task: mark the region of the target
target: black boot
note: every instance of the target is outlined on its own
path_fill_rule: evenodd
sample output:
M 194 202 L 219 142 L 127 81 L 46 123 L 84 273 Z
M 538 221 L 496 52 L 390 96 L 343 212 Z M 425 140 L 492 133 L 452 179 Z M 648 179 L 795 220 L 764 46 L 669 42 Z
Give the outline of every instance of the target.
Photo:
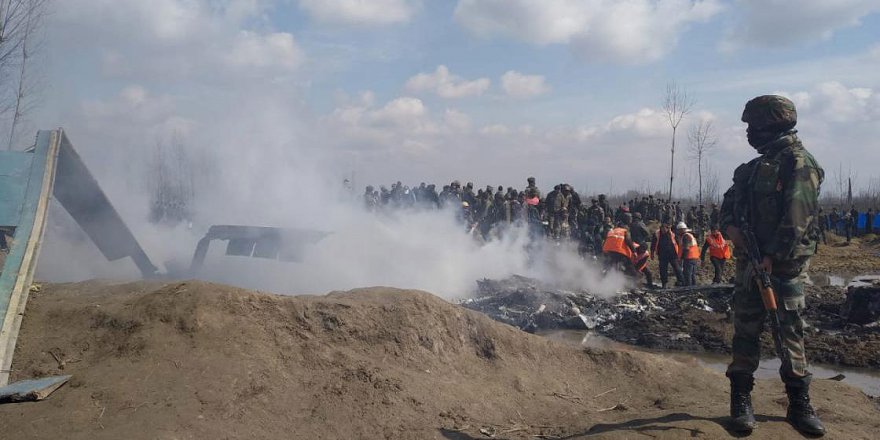
M 756 424 L 750 394 L 754 385 L 754 378 L 750 375 L 736 375 L 729 377 L 731 385 L 730 404 L 730 415 L 731 419 L 730 426 L 730 431 L 741 433 L 750 433 L 754 428 Z
M 786 386 L 786 391 L 789 400 L 789 404 L 787 414 L 787 419 L 796 429 L 802 433 L 815 436 L 821 436 L 825 434 L 825 428 L 810 403 L 809 390 L 809 386 L 795 387 Z

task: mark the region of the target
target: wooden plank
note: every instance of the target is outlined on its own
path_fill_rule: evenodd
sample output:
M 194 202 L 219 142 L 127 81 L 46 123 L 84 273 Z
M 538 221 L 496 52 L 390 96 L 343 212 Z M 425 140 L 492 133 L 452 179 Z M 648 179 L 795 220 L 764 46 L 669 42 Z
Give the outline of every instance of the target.
M 55 391 L 69 381 L 72 376 L 66 375 L 64 376 L 55 376 L 38 379 L 21 381 L 0 388 L 0 403 L 8 403 L 44 400 Z

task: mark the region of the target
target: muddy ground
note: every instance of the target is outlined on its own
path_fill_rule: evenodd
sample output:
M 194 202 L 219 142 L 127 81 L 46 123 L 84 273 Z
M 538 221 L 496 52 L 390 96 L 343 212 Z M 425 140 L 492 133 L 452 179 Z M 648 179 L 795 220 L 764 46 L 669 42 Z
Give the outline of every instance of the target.
M 481 311 L 496 319 L 532 332 L 557 328 L 591 329 L 610 339 L 647 348 L 699 352 L 729 353 L 733 330 L 730 312 L 732 285 L 706 287 L 712 280 L 712 267 L 706 263 L 699 273 L 700 289 L 635 290 L 607 299 L 595 296 L 585 291 L 568 291 L 520 277 L 513 277 L 506 280 L 482 280 L 473 298 L 463 303 L 465 307 Z M 807 306 L 804 316 L 807 323 L 806 346 L 810 361 L 843 366 L 880 368 L 880 323 L 857 325 L 848 322 L 839 315 L 845 300 L 845 287 L 809 285 L 807 289 Z M 827 281 L 832 276 L 845 279 L 854 274 L 880 271 L 880 243 L 872 237 L 854 240 L 849 245 L 831 234 L 829 245 L 820 247 L 819 253 L 813 260 L 810 271 L 813 278 Z M 775 351 L 769 331 L 762 336 L 763 352 L 770 357 Z M 733 275 L 733 264 L 729 264 L 722 279 L 731 280 Z
M 45 286 L 31 298 L 13 364 L 13 379 L 72 373 L 73 379 L 44 402 L 0 405 L 0 432 L 22 439 L 509 439 L 698 438 L 715 439 L 732 437 L 724 429 L 728 398 L 726 378 L 695 363 L 645 353 L 579 348 L 523 332 L 423 292 L 374 287 L 319 297 L 291 297 L 271 295 L 203 282 L 110 284 L 91 282 Z M 833 439 L 870 439 L 880 430 L 878 405 L 854 387 L 820 379 L 814 385 L 814 402 Z M 796 433 L 784 420 L 786 398 L 777 381 L 759 381 L 755 395 L 759 425 L 753 439 L 798 438 Z

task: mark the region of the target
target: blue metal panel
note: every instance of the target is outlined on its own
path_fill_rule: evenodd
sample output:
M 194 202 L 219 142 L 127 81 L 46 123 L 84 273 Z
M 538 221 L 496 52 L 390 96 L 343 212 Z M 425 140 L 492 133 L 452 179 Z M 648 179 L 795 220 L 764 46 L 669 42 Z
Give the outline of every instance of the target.
M 0 387 L 0 403 L 11 402 L 18 402 L 42 400 L 69 380 L 73 376 L 67 375 L 62 376 L 55 376 L 38 379 L 21 381 L 4 387 Z
M 33 156 L 31 152 L 0 152 L 0 226 L 14 226 L 19 224 L 21 216 L 21 208 L 27 185 Z
M 27 172 L 18 176 L 19 180 L 13 186 L 25 185 L 25 189 L 20 207 L 20 219 L 16 224 L 8 225 L 16 227 L 12 245 L 10 247 L 0 279 L 0 329 L 4 325 L 13 290 L 22 266 L 28 242 L 32 234 L 36 219 L 37 209 L 42 195 L 49 196 L 44 194 L 43 179 L 46 170 L 48 154 L 52 140 L 52 131 L 39 131 L 35 148 L 32 153 L 19 153 L 31 155 L 31 165 Z

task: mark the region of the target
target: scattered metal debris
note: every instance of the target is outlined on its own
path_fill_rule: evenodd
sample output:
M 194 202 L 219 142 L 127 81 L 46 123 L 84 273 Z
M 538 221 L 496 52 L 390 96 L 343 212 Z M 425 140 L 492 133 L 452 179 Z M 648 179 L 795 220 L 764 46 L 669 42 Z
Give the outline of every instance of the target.
M 197 245 L 189 271 L 190 277 L 202 269 L 211 241 L 218 240 L 227 242 L 226 255 L 273 259 L 284 261 L 300 261 L 307 246 L 314 244 L 326 237 L 329 233 L 320 231 L 288 228 L 235 225 L 213 225 Z
M 534 279 L 515 275 L 503 280 L 482 280 L 477 282 L 478 287 L 474 297 L 460 302 L 465 307 L 482 312 L 499 321 L 507 323 L 529 332 L 560 329 L 595 330 L 602 332 L 612 329 L 616 323 L 639 319 L 649 315 L 657 315 L 689 309 L 703 310 L 709 312 L 728 311 L 732 285 L 718 285 L 650 291 L 635 290 L 610 297 L 599 296 L 585 290 L 575 291 L 560 289 Z

